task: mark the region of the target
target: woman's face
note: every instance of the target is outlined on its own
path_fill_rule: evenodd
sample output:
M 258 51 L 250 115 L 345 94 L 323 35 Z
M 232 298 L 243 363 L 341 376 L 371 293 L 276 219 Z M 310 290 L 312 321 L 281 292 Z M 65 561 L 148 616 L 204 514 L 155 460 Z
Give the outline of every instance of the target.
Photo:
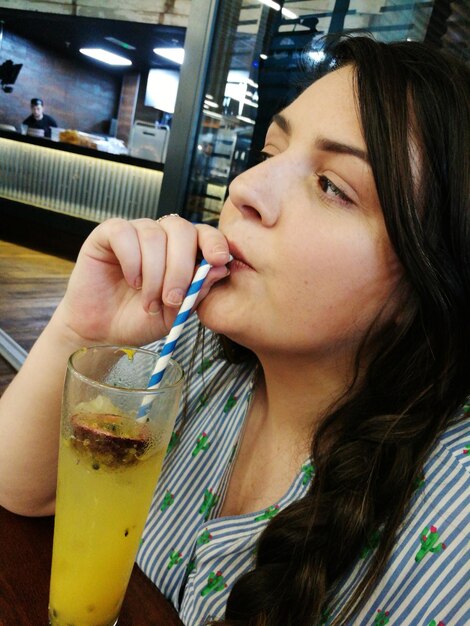
M 233 181 L 220 219 L 220 229 L 227 239 L 233 258 L 230 276 L 213 288 L 197 310 L 204 324 L 261 354 L 300 354 L 315 358 L 355 350 L 368 327 L 387 302 L 401 274 L 401 268 L 389 242 L 367 155 L 356 107 L 352 67 L 344 67 L 324 77 L 312 85 L 278 116 L 274 118 L 266 137 L 263 162 L 247 171 Z

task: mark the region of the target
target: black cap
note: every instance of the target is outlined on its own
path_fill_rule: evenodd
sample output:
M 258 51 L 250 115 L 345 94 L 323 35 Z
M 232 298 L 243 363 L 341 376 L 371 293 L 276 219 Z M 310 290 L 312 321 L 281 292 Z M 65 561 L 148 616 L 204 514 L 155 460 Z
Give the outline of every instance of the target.
M 35 106 L 39 105 L 43 106 L 43 100 L 39 98 L 32 98 L 30 102 L 31 106 Z

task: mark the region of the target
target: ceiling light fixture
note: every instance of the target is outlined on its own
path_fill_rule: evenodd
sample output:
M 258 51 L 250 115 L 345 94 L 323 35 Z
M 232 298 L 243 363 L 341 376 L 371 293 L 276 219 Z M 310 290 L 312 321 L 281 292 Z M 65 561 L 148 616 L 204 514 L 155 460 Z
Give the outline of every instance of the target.
M 238 115 L 237 114 L 236 118 L 241 121 L 254 125 L 255 123 L 256 122 L 251 119 L 244 116 Z
M 109 65 L 118 66 L 129 66 L 133 64 L 130 60 L 100 48 L 81 48 L 80 53 L 99 61 L 105 63 Z
M 261 4 L 265 4 L 264 5 L 277 11 L 281 10 L 281 13 L 286 17 L 292 19 L 297 19 L 298 17 L 299 16 L 292 11 L 288 9 L 283 8 L 281 9 L 281 7 L 279 3 L 272 0 L 258 0 Z
M 282 7 L 281 12 L 286 18 L 293 19 L 297 19 L 298 17 L 299 16 L 292 11 L 288 9 Z
M 213 112 L 209 110 L 204 110 L 204 112 L 203 112 L 205 116 L 210 117 L 217 119 L 222 119 L 222 115 L 219 113 Z
M 264 5 L 277 11 L 279 11 L 281 7 L 280 7 L 279 3 L 275 2 L 272 0 L 258 0 L 261 4 L 265 4 Z
M 153 51 L 156 54 L 174 62 L 180 65 L 184 62 L 184 48 L 154 48 Z

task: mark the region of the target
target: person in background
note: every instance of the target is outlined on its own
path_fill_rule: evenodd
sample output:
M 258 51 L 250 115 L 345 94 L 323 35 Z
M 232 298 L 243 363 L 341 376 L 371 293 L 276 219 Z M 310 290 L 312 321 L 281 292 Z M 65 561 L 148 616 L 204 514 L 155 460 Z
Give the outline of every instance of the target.
M 158 351 L 175 318 L 201 255 L 212 265 L 196 306 L 173 355 L 185 369 L 187 389 L 142 538 L 137 564 L 176 607 L 185 625 L 220 624 L 227 626 L 417 626 L 469 624 L 470 474 L 470 151 L 470 70 L 464 64 L 418 42 L 378 43 L 368 37 L 352 37 L 338 43 L 333 61 L 270 124 L 259 163 L 233 180 L 216 229 L 171 215 L 161 219 L 111 220 L 99 225 L 83 245 L 63 300 L 0 402 L 0 504 L 24 515 L 46 515 L 54 512 L 61 395 L 67 358 L 77 348 L 99 344 L 149 345 Z M 204 351 L 196 339 L 204 334 Z
M 21 123 L 29 128 L 44 130 L 44 136 L 50 138 L 51 134 L 51 127 L 57 127 L 56 121 L 50 116 L 44 113 L 44 101 L 40 98 L 32 98 L 30 102 L 31 108 L 31 114 Z

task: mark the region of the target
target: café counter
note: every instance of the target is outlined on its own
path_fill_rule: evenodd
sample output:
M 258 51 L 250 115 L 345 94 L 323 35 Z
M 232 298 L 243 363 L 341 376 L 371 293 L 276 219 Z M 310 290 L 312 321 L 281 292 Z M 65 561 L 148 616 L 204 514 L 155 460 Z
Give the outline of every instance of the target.
M 76 145 L 53 141 L 43 138 L 35 138 L 0 130 L 0 198 L 96 222 L 100 222 L 109 217 L 122 217 L 128 219 L 144 217 L 155 217 L 157 208 L 163 174 L 163 165 L 125 155 L 116 155 Z
M 53 517 L 37 518 L 22 517 L 9 512 L 0 506 L 0 626 L 46 626 L 52 549 L 53 527 Z M 183 626 L 175 610 L 135 564 L 119 619 L 119 626 Z

